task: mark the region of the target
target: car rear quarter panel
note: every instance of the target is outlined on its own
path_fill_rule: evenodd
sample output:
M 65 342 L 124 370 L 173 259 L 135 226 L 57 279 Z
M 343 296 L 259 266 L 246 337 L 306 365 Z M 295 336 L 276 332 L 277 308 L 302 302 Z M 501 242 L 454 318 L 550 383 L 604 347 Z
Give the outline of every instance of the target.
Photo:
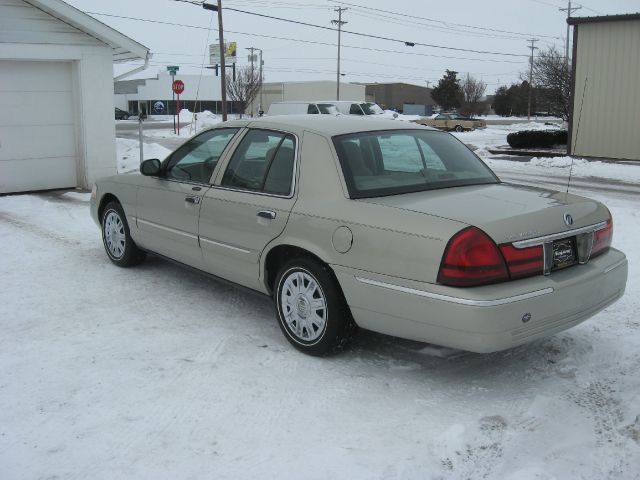
M 344 266 L 363 271 L 382 273 L 392 276 L 424 282 L 435 282 L 444 248 L 452 235 L 466 226 L 462 223 L 427 215 L 349 199 L 333 146 L 328 138 L 311 132 L 305 132 L 303 140 L 299 174 L 298 198 L 284 232 L 270 247 L 282 244 L 294 245 L 312 252 L 328 264 Z M 352 235 L 352 242 L 347 251 L 334 237 L 338 228 L 343 234 L 345 226 Z

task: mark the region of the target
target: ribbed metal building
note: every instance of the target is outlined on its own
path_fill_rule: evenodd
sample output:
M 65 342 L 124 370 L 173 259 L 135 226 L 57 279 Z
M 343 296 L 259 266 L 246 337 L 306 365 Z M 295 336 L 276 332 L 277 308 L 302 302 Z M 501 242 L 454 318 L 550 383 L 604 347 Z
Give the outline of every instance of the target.
M 640 160 L 640 13 L 623 15 L 569 18 L 568 23 L 574 26 L 573 39 L 573 65 L 571 95 L 571 110 L 569 130 L 569 153 L 576 156 L 595 157 L 614 159 Z

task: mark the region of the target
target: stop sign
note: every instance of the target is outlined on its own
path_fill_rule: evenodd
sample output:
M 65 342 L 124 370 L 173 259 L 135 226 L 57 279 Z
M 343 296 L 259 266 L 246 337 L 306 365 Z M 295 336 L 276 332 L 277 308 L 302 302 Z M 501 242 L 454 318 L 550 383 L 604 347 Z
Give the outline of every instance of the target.
M 184 82 L 180 80 L 175 80 L 172 85 L 172 89 L 174 93 L 179 94 L 183 93 L 184 89 Z

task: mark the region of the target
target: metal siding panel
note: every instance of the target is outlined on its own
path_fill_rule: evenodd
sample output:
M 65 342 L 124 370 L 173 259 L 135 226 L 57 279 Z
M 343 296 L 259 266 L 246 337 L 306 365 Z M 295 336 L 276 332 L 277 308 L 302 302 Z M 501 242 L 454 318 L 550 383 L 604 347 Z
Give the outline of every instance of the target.
M 574 105 L 573 131 L 576 155 L 640 160 L 640 137 L 637 133 L 637 127 L 640 116 L 640 90 L 635 83 L 640 76 L 640 21 L 606 22 L 580 25 L 578 37 L 576 79 L 576 97 Z M 581 104 L 585 79 L 588 84 L 583 106 Z

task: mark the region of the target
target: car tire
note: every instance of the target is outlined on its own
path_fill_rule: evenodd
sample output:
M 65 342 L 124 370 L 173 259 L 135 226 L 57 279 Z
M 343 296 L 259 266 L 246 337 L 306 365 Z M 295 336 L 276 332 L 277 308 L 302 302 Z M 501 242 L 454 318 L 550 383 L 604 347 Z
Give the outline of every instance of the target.
M 105 250 L 110 260 L 115 264 L 121 267 L 128 267 L 136 265 L 143 261 L 146 255 L 143 251 L 139 249 L 131 237 L 125 214 L 120 203 L 113 201 L 107 204 L 102 214 L 101 223 L 102 237 Z
M 127 114 L 123 115 L 122 119 L 124 120 L 128 120 L 129 119 L 129 115 L 125 115 Z
M 299 350 L 310 355 L 321 356 L 333 353 L 342 348 L 349 342 L 357 328 L 343 294 L 331 270 L 325 265 L 311 259 L 300 257 L 285 263 L 280 269 L 276 278 L 274 293 L 275 308 L 280 327 L 288 341 Z
M 464 130 L 464 128 L 460 125 L 456 125 L 454 128 L 455 131 L 458 132 L 463 132 Z

